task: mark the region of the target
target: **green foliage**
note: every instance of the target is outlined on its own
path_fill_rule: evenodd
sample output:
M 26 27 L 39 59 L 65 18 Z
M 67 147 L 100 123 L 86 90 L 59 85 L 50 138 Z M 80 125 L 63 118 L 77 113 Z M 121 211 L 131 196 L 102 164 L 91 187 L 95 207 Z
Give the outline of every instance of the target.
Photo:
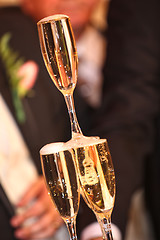
M 20 59 L 18 53 L 13 50 L 10 46 L 9 42 L 11 38 L 11 34 L 9 33 L 5 33 L 0 39 L 0 56 L 4 65 L 6 73 L 6 75 L 8 79 L 12 95 L 14 107 L 15 107 L 16 116 L 19 122 L 22 123 L 25 121 L 25 114 L 22 103 L 21 98 L 22 98 L 21 91 L 19 87 L 19 83 L 21 79 L 18 75 L 17 72 L 24 62 L 24 61 L 21 57 Z

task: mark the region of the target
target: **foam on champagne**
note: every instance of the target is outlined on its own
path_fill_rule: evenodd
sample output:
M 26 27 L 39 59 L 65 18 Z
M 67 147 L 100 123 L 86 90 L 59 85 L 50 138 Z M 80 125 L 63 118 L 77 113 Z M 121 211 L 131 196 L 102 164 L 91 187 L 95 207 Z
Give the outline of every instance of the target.
M 62 142 L 54 142 L 56 143 L 51 143 L 44 146 L 40 149 L 40 154 L 43 155 L 47 155 L 55 153 L 62 151 L 68 150 L 66 148 L 65 150 L 64 143 Z
M 105 140 L 107 139 L 101 139 L 98 137 L 87 137 L 79 135 L 79 137 L 73 140 L 72 139 L 69 141 L 65 143 L 65 147 L 68 149 L 75 148 L 85 147 L 94 145 L 101 144 L 107 141 Z
M 57 142 L 48 144 L 44 146 L 40 149 L 40 154 L 43 155 L 47 155 L 60 152 L 61 151 L 66 151 L 71 149 L 74 148 L 89 146 L 100 144 L 105 142 L 107 140 L 105 139 L 99 139 L 96 137 L 87 137 L 81 136 L 83 137 L 80 137 L 75 140 L 71 140 L 65 143 L 63 142 Z

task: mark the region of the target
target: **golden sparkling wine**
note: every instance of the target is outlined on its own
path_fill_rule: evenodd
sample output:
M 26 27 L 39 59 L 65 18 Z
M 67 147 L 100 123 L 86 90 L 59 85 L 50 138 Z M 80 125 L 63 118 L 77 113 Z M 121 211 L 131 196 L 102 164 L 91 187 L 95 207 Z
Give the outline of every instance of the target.
M 56 144 L 52 143 L 54 144 L 49 144 L 42 148 L 40 152 L 43 172 L 46 182 L 49 193 L 50 196 L 58 210 L 62 218 L 66 219 L 74 217 L 78 212 L 80 196 L 77 176 L 75 167 L 73 159 L 73 155 L 72 150 L 65 150 L 57 152 L 56 153 L 55 144 L 57 148 L 57 142 Z
M 53 81 L 59 90 L 65 95 L 73 91 L 76 85 L 77 79 L 77 72 L 78 60 L 76 48 L 72 30 L 70 23 L 70 21 L 68 17 L 64 15 L 56 15 L 56 18 L 54 18 L 54 21 L 48 20 L 51 18 L 45 18 L 38 23 L 38 28 L 40 41 L 41 45 L 41 49 L 45 64 L 50 75 Z
M 110 153 L 105 139 L 95 139 L 90 142 L 88 141 L 87 145 L 85 144 L 74 148 L 77 166 L 81 186 L 82 190 L 82 194 L 85 200 L 92 210 L 98 213 L 111 213 L 114 205 L 115 195 L 115 176 Z

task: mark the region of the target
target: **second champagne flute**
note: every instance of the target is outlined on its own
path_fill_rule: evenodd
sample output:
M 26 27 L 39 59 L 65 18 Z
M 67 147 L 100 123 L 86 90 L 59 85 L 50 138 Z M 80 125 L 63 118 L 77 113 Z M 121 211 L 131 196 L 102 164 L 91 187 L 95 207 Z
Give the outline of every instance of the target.
M 75 165 L 73 159 L 74 158 L 72 150 L 68 150 L 63 147 L 63 143 L 52 143 L 46 145 L 40 150 L 40 154 L 43 173 L 46 183 L 49 194 L 56 207 L 67 226 L 70 236 L 70 240 L 77 240 L 76 229 L 76 218 L 78 211 L 79 207 L 80 197 L 79 183 L 76 172 Z
M 75 153 L 75 158 L 77 165 L 78 174 L 82 191 L 81 190 L 82 195 L 88 206 L 92 209 L 96 216 L 101 228 L 103 236 L 103 239 L 109 240 L 113 240 L 112 232 L 111 227 L 111 216 L 114 205 L 115 197 L 115 175 L 111 157 L 110 153 L 106 139 L 89 139 L 85 144 L 80 144 L 77 142 L 73 149 Z

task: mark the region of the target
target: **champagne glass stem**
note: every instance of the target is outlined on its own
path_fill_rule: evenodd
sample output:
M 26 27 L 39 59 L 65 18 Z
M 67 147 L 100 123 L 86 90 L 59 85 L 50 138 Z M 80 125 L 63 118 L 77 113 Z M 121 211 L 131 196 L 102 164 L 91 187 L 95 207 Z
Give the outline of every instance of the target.
M 74 105 L 73 94 L 67 94 L 69 95 L 64 95 L 64 96 L 68 110 L 69 115 L 70 119 L 71 125 L 72 138 L 74 138 L 78 135 L 76 134 L 81 134 L 82 136 L 82 132 L 81 130 L 77 119 Z
M 100 216 L 96 215 L 99 225 L 100 225 L 103 237 L 104 240 L 113 240 L 112 232 L 111 227 L 111 218 L 109 217 L 106 218 L 104 217 L 101 218 Z
M 68 219 L 65 221 L 67 226 L 70 237 L 70 240 L 77 240 L 76 228 L 76 224 L 75 217 L 71 217 L 73 218 Z

